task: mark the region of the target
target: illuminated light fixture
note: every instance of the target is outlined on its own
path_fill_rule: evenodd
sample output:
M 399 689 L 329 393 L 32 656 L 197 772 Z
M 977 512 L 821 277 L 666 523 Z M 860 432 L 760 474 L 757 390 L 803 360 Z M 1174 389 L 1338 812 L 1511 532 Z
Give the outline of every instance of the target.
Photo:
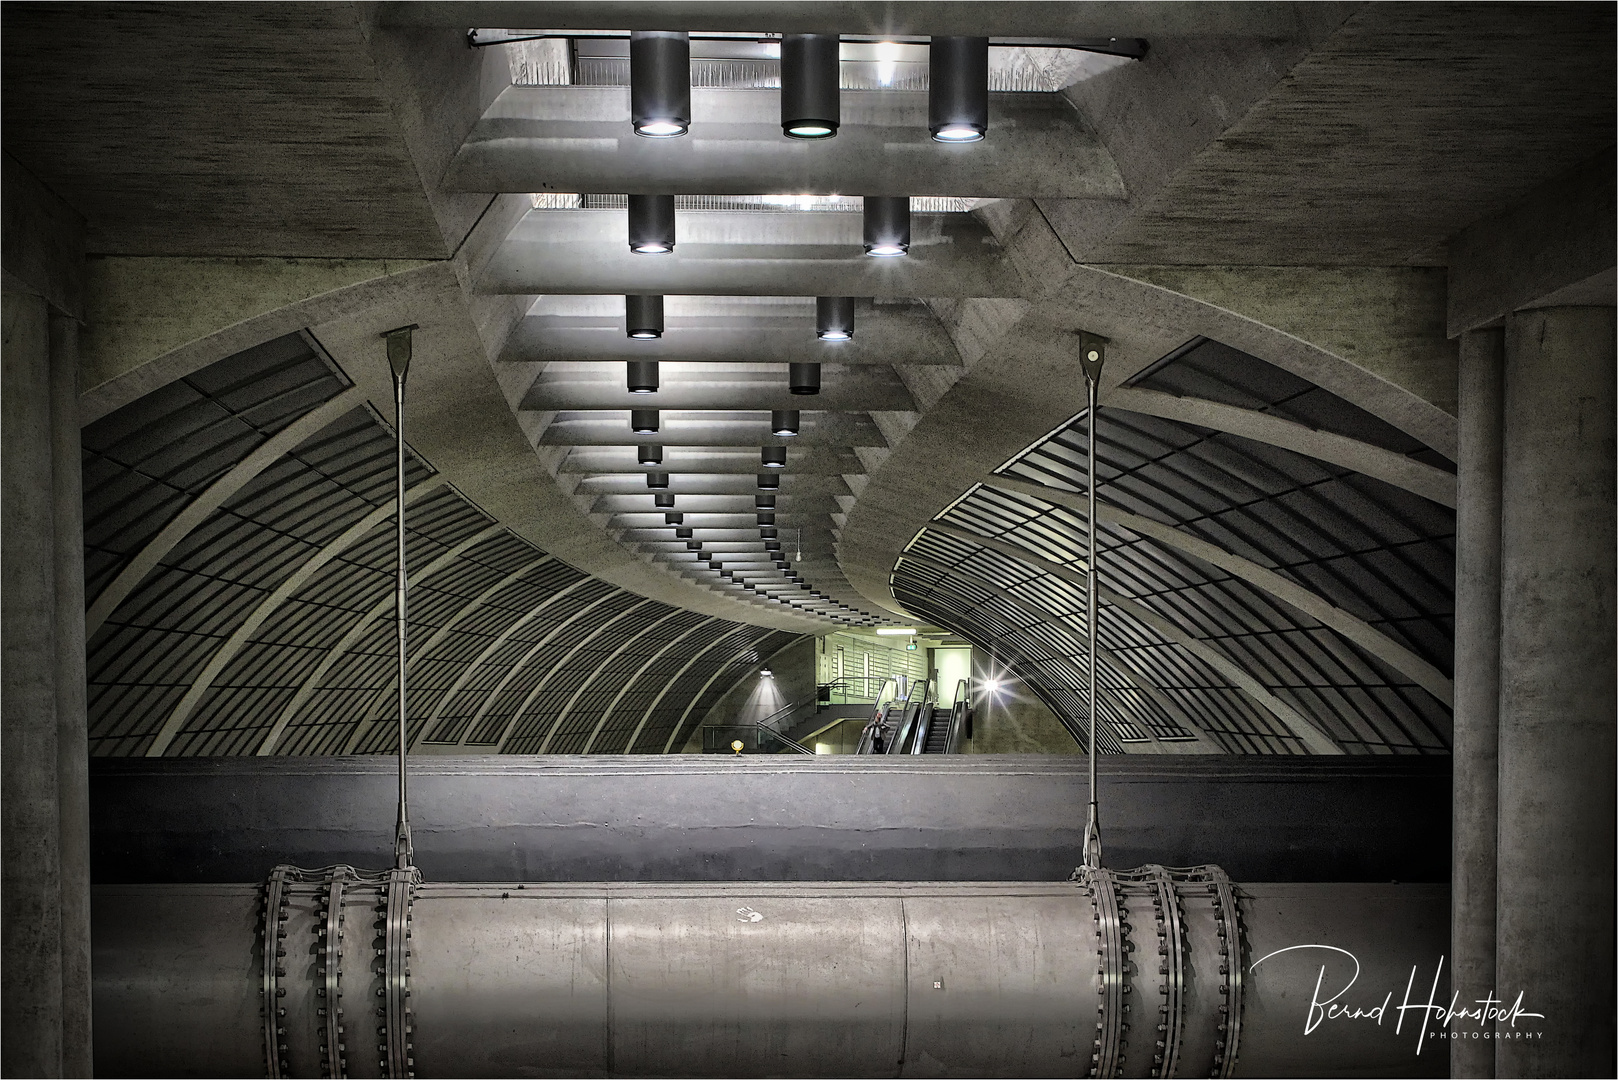
M 632 432 L 639 434 L 648 433 L 655 433 L 659 431 L 659 411 L 655 409 L 645 409 L 643 410 L 632 410 L 630 416 L 630 424 Z
M 775 473 L 762 473 L 756 475 L 756 480 L 757 486 L 761 489 L 770 490 L 780 488 L 780 475 Z
M 770 434 L 784 439 L 788 439 L 797 434 L 802 422 L 799 417 L 797 409 L 775 409 L 770 412 Z
M 694 533 L 692 527 L 678 527 L 675 531 L 676 539 L 689 540 L 693 538 Z
M 649 31 L 632 31 L 630 37 L 630 77 L 631 119 L 635 134 L 650 138 L 673 138 L 686 134 L 691 120 L 690 52 L 689 35 L 684 32 Z
M 795 362 L 789 364 L 789 390 L 791 394 L 801 396 L 816 395 L 820 392 L 821 382 L 821 372 L 819 363 L 801 363 Z
M 827 139 L 836 136 L 840 122 L 840 38 L 833 34 L 788 34 L 783 36 L 780 46 L 780 98 L 782 131 L 786 137 L 806 140 Z
M 912 636 L 917 632 L 916 628 L 908 627 L 883 627 L 876 629 L 875 634 L 882 636 Z
M 637 463 L 643 466 L 652 465 L 660 465 L 663 461 L 663 451 L 662 446 L 641 444 L 637 448 Z
M 755 497 L 755 508 L 761 510 L 775 510 L 775 494 L 757 494 Z
M 762 447 L 761 452 L 761 465 L 766 468 L 780 469 L 785 467 L 787 463 L 787 452 L 785 447 Z
M 628 199 L 628 243 L 633 252 L 643 254 L 661 254 L 673 252 L 675 244 L 675 197 L 671 195 L 643 195 L 629 194 Z
M 933 140 L 946 143 L 970 143 L 983 140 L 988 129 L 988 38 L 982 37 L 934 36 L 929 44 L 929 130 Z
M 687 550 L 695 552 L 701 551 L 703 546 L 701 542 L 693 540 L 687 540 L 686 545 Z M 690 530 L 681 530 L 687 532 Z
M 634 339 L 656 339 L 661 337 L 664 331 L 664 298 L 660 295 L 625 295 L 627 337 Z
M 647 487 L 651 489 L 664 489 L 668 488 L 670 478 L 668 472 L 648 472 L 645 477 Z
M 654 360 L 629 360 L 627 364 L 627 388 L 631 394 L 649 394 L 657 392 L 659 385 L 659 363 Z
M 672 508 L 675 504 L 675 498 L 674 494 L 666 492 L 658 492 L 654 494 L 654 505 L 658 508 Z
M 1001 688 L 1001 684 L 996 680 L 985 680 L 981 685 L 982 689 L 988 693 L 997 693 Z
M 684 521 L 684 513 L 675 512 L 673 513 L 666 513 L 664 517 L 665 525 L 681 525 Z
M 759 513 L 757 516 L 757 523 L 761 526 L 775 525 L 775 515 L 772 513 Z
M 867 255 L 879 257 L 906 256 L 910 242 L 910 209 L 909 198 L 905 196 L 865 196 L 864 201 L 864 250 Z
M 760 527 L 760 536 L 765 539 L 775 539 L 778 535 L 778 530 L 773 527 Z
M 698 556 L 699 561 L 711 563 L 714 557 L 711 553 L 699 551 Z
M 817 338 L 823 341 L 845 341 L 851 339 L 854 331 L 854 297 L 817 297 L 816 302 L 817 326 Z
M 770 551 L 779 552 L 781 548 L 780 542 L 776 540 L 766 540 L 763 545 L 766 551 Z

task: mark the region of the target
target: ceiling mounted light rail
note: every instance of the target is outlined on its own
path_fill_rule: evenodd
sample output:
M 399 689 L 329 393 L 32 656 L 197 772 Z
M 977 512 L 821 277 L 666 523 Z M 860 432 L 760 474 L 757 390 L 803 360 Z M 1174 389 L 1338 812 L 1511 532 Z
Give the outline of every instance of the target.
M 663 464 L 663 449 L 660 445 L 643 445 L 637 446 L 637 463 L 642 466 Z
M 793 437 L 799 434 L 801 423 L 799 410 L 773 410 L 771 414 L 771 433 L 778 437 Z
M 941 36 L 932 38 L 929 47 L 929 130 L 933 140 L 946 143 L 969 143 L 983 140 L 988 129 L 988 37 Z
M 823 341 L 845 341 L 851 339 L 854 331 L 854 297 L 816 297 L 817 338 Z
M 782 469 L 787 465 L 787 452 L 785 447 L 762 447 L 761 452 L 761 465 L 766 468 Z
M 783 134 L 791 138 L 807 140 L 835 138 L 840 122 L 840 40 L 836 34 L 789 34 L 782 37 L 780 46 L 781 120 Z
M 866 255 L 877 257 L 897 257 L 907 255 L 911 237 L 909 197 L 905 196 L 866 196 L 863 201 L 864 248 Z
M 820 363 L 802 363 L 794 362 L 789 364 L 789 389 L 791 394 L 801 396 L 816 395 L 820 392 L 821 382 Z
M 660 295 L 625 295 L 627 337 L 635 339 L 656 339 L 661 337 L 664 331 L 664 298 Z
M 675 195 L 645 195 L 629 194 L 627 198 L 628 226 L 628 243 L 633 252 L 639 254 L 667 254 L 674 250 L 676 237 L 675 218 Z M 908 213 L 907 209 L 906 232 L 908 238 Z
M 659 385 L 659 363 L 654 360 L 629 360 L 627 364 L 627 389 L 632 394 L 649 394 L 657 392 Z
M 630 411 L 630 424 L 632 432 L 638 434 L 659 432 L 659 411 L 655 409 L 639 409 Z
M 672 138 L 685 135 L 691 122 L 690 50 L 689 36 L 686 32 L 634 31 L 629 37 L 632 126 L 637 135 L 650 138 Z

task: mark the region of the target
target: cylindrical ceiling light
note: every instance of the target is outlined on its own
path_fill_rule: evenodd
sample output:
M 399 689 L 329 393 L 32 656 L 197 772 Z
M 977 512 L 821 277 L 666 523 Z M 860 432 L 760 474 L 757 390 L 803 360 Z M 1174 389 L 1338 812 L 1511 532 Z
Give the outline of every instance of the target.
M 760 534 L 762 538 L 769 539 L 775 539 L 778 535 L 778 530 L 772 526 L 760 527 Z
M 695 552 L 702 550 L 702 543 L 694 540 L 687 540 L 686 545 L 687 550 Z
M 778 437 L 792 437 L 799 434 L 801 423 L 799 410 L 773 410 L 771 414 L 771 433 Z
M 675 498 L 674 494 L 667 492 L 658 492 L 654 494 L 654 505 L 658 508 L 672 508 L 675 504 Z
M 654 360 L 629 360 L 627 364 L 627 388 L 631 394 L 654 394 L 659 388 L 659 363 Z
M 775 510 L 775 494 L 757 494 L 755 497 L 755 509 L 760 510 Z
M 845 341 L 851 339 L 854 331 L 854 297 L 817 297 L 816 303 L 817 313 L 817 337 L 823 341 Z
M 664 331 L 664 298 L 660 295 L 632 295 L 625 295 L 627 337 L 635 339 L 656 339 L 661 337 Z
M 760 489 L 771 490 L 780 488 L 780 475 L 777 473 L 762 473 L 757 475 L 756 479 L 757 485 Z
M 867 255 L 879 257 L 906 256 L 910 242 L 910 205 L 908 196 L 865 196 L 864 201 L 864 250 Z
M 664 517 L 665 525 L 681 525 L 684 521 L 684 513 L 675 512 L 673 513 L 666 513 Z
M 637 433 L 655 433 L 659 431 L 659 411 L 655 409 L 639 409 L 631 411 L 630 423 L 632 432 Z
M 676 539 L 691 540 L 694 534 L 692 527 L 679 527 L 675 529 Z
M 929 130 L 934 141 L 950 143 L 968 143 L 983 140 L 988 129 L 988 38 L 982 37 L 934 36 L 929 45 Z
M 787 34 L 782 37 L 780 46 L 781 118 L 783 132 L 787 137 L 810 140 L 835 137 L 840 123 L 840 38 L 832 34 Z
M 628 241 L 632 252 L 644 254 L 671 253 L 675 245 L 675 197 L 671 195 L 643 195 L 629 194 L 628 199 Z
M 650 472 L 646 474 L 646 486 L 650 488 L 665 488 L 669 486 L 669 474 L 665 472 Z
M 775 515 L 772 513 L 759 513 L 757 516 L 757 523 L 761 526 L 769 526 L 775 524 Z
M 637 461 L 639 465 L 645 466 L 663 464 L 663 451 L 662 446 L 641 444 L 637 448 Z
M 794 362 L 789 364 L 789 390 L 794 395 L 815 395 L 819 393 L 821 384 L 820 363 L 802 363 Z
M 765 550 L 771 552 L 779 552 L 781 548 L 781 543 L 777 540 L 766 540 L 763 545 Z
M 651 31 L 632 31 L 630 37 L 630 68 L 632 125 L 636 134 L 647 138 L 670 138 L 685 135 L 691 120 L 690 48 L 688 34 L 684 32 Z
M 761 452 L 761 465 L 766 468 L 780 469 L 785 467 L 787 463 L 787 452 L 785 447 L 762 447 Z

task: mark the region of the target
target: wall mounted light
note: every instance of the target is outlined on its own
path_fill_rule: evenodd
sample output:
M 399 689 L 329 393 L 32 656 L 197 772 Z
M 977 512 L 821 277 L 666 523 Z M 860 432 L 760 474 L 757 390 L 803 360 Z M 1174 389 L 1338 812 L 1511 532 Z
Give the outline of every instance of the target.
M 671 195 L 645 195 L 629 194 L 628 199 L 628 243 L 633 252 L 643 254 L 661 254 L 673 252 L 675 244 L 675 197 Z
M 759 510 L 775 510 L 775 494 L 757 494 L 755 497 L 755 508 Z
M 799 434 L 801 423 L 799 410 L 773 410 L 771 414 L 771 434 L 780 437 L 792 437 Z
M 629 360 L 627 364 L 627 388 L 631 394 L 654 394 L 659 388 L 659 363 L 654 360 Z
M 762 447 L 761 452 L 761 465 L 766 468 L 782 469 L 787 465 L 787 452 L 785 447 Z
M 676 539 L 691 540 L 694 534 L 692 527 L 679 527 L 675 529 Z
M 654 505 L 658 508 L 672 508 L 675 504 L 675 498 L 674 494 L 667 492 L 659 492 L 654 494 Z
M 864 201 L 864 250 L 867 255 L 879 257 L 895 257 L 907 254 L 910 241 L 910 205 L 908 196 L 865 196 Z
M 945 36 L 932 38 L 929 47 L 929 131 L 935 141 L 950 143 L 968 143 L 983 140 L 988 129 L 988 38 Z
M 780 486 L 780 475 L 777 473 L 761 473 L 756 476 L 757 486 L 761 489 L 778 489 Z
M 647 487 L 651 489 L 665 489 L 669 487 L 669 474 L 665 472 L 648 472 L 645 477 Z
M 854 331 L 854 297 L 816 297 L 817 319 L 817 337 L 823 341 L 845 341 L 851 339 Z
M 630 412 L 630 424 L 632 432 L 639 434 L 644 433 L 655 433 L 659 431 L 659 411 L 655 409 L 637 409 Z
M 656 339 L 661 337 L 665 329 L 664 310 L 664 298 L 660 295 L 625 295 L 627 337 L 635 339 Z
M 642 444 L 637 447 L 637 463 L 643 466 L 663 464 L 663 448 L 659 446 Z
M 820 363 L 799 363 L 789 363 L 789 390 L 791 394 L 801 396 L 816 395 L 820 392 L 821 382 Z
M 631 120 L 635 134 L 650 138 L 670 138 L 685 135 L 691 121 L 690 49 L 688 33 L 682 32 L 652 31 L 632 31 L 630 37 Z
M 681 525 L 684 521 L 684 513 L 675 512 L 673 513 L 667 513 L 664 515 L 665 525 Z
M 836 135 L 840 122 L 840 40 L 837 35 L 817 34 L 787 34 L 782 37 L 780 46 L 781 120 L 783 132 L 787 137 L 809 140 L 830 138 Z

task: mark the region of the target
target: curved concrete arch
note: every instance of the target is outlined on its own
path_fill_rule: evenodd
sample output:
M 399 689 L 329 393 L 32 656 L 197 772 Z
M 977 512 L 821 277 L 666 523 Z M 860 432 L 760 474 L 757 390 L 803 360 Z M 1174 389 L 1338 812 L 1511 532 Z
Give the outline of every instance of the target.
M 390 503 L 377 507 L 313 554 L 266 597 L 257 606 L 218 649 L 164 722 L 146 753 L 148 757 L 161 757 L 220 674 L 250 640 L 252 635 L 289 599 L 323 568 L 376 527 L 393 516 L 396 508 Z M 406 505 L 434 491 L 446 482 L 441 476 L 435 476 L 410 488 L 405 494 Z
M 633 637 L 626 637 L 624 641 L 585 679 L 575 689 L 552 724 L 541 744 L 540 753 L 546 753 L 551 742 L 571 713 L 577 701 L 602 672 L 635 641 Z M 640 632 L 647 633 L 668 620 L 682 613 L 679 609 L 673 609 Z M 588 753 L 588 743 L 593 740 L 595 732 L 599 730 L 605 715 L 604 711 L 585 746 Z
M 1105 663 L 1124 679 L 1134 685 L 1172 716 L 1207 752 L 1224 753 L 1224 748 L 1220 746 L 1152 681 L 1136 671 L 1098 641 L 1096 650 L 1098 660 Z M 992 593 L 1008 604 L 1039 620 L 1069 626 L 1064 618 L 1030 601 L 1025 600 L 980 576 L 958 567 L 952 567 L 913 552 L 907 552 L 902 558 L 930 566 L 948 575 L 968 578 L 976 586 Z M 1148 737 L 1155 747 L 1162 745 L 1148 730 Z M 1124 714 L 1128 711 L 1115 697 L 1114 702 Z M 1172 751 L 1156 750 L 1164 753 Z
M 373 623 L 394 607 L 396 600 L 391 592 L 359 617 L 336 644 L 330 648 L 314 671 L 305 679 L 291 701 L 285 706 L 254 756 L 269 756 L 273 754 L 286 728 L 314 692 L 331 669 L 364 635 Z M 475 534 L 446 551 L 411 575 L 408 584 L 412 586 L 418 585 L 452 563 L 467 551 L 505 531 L 503 526 L 493 525 Z
M 674 740 L 689 717 L 692 710 L 706 691 L 721 674 L 728 669 L 731 665 L 727 662 L 716 669 L 692 697 L 686 708 L 682 713 L 680 718 L 673 727 L 664 748 L 663 753 L 670 753 Z
M 694 624 L 667 644 L 659 651 L 645 660 L 641 666 L 625 680 L 617 695 L 603 710 L 595 728 L 586 742 L 581 752 L 585 754 L 590 753 L 607 719 L 632 686 L 650 666 L 697 631 L 719 620 L 715 617 L 710 616 Z
M 86 611 L 86 637 L 93 635 L 153 568 L 198 525 L 267 468 L 305 440 L 365 401 L 365 396 L 354 388 L 350 388 L 306 413 L 256 448 L 194 498 L 135 554 L 124 568 L 95 598 Z
M 1185 649 L 1215 669 L 1261 708 L 1275 717 L 1314 754 L 1339 755 L 1345 753 L 1334 739 L 1314 722 L 1280 699 L 1221 650 L 1179 628 L 1141 603 L 1103 586 L 1099 590 L 1099 597 L 1150 628 L 1160 637 Z M 1084 576 L 1064 566 L 1039 558 L 1014 545 L 952 526 L 935 523 L 930 528 L 1000 553 L 1081 587 L 1086 585 Z
M 560 670 L 585 644 L 593 640 L 626 616 L 654 601 L 643 599 L 608 619 L 577 642 L 551 668 L 529 692 L 509 719 L 494 752 L 500 753 L 514 731 L 517 724 L 556 672 Z
M 1453 708 L 1454 684 L 1434 666 L 1362 620 L 1288 578 L 1214 544 L 1141 515 L 1127 511 L 1097 499 L 1097 514 L 1104 520 L 1120 524 L 1138 534 L 1201 559 L 1262 590 L 1322 623 L 1413 681 Z M 1085 513 L 1084 497 L 1012 478 L 993 476 L 984 479 L 983 484 Z
M 697 661 L 717 647 L 736 630 L 731 630 L 721 635 L 687 660 L 677 672 L 667 680 L 662 688 L 644 712 L 623 751 L 626 755 L 632 752 L 634 746 L 656 708 L 682 675 L 694 665 Z M 669 753 L 667 742 L 662 753 Z M 674 739 L 671 732 L 669 743 Z

